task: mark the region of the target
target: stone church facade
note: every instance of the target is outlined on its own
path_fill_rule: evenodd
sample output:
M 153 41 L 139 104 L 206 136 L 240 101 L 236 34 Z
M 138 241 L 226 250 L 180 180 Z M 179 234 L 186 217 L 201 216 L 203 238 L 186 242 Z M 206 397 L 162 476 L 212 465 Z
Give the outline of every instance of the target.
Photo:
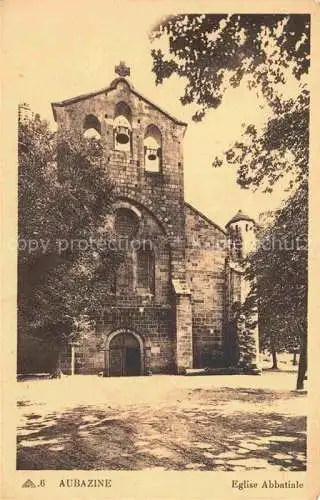
M 52 104 L 53 113 L 59 129 L 66 128 L 81 131 L 88 137 L 98 137 L 104 148 L 109 177 L 115 187 L 116 200 L 108 222 L 115 232 L 136 245 L 129 245 L 126 255 L 115 276 L 110 276 L 110 292 L 106 298 L 106 305 L 96 329 L 76 346 L 67 348 L 63 356 L 63 372 L 85 374 L 102 372 L 109 376 L 136 375 L 155 373 L 185 373 L 187 369 L 216 368 L 237 365 L 235 350 L 236 340 L 230 341 L 230 325 L 233 320 L 233 304 L 243 302 L 246 288 L 240 263 L 236 241 L 240 233 L 243 253 L 254 238 L 254 220 L 240 212 L 222 229 L 184 200 L 183 139 L 188 125 L 177 119 L 139 93 L 128 80 L 128 69 L 122 63 L 117 69 L 118 75 L 106 89 Z

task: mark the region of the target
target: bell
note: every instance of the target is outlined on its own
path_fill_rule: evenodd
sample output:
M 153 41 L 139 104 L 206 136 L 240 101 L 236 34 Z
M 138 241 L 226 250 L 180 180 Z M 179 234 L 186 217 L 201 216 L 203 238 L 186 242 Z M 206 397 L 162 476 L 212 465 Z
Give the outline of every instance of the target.
M 127 144 L 129 142 L 129 138 L 128 135 L 127 135 L 123 133 L 117 133 L 116 139 L 117 137 L 117 142 L 120 144 Z
M 147 152 L 147 156 L 148 160 L 153 161 L 155 161 L 157 158 L 158 154 L 158 150 L 154 148 L 148 148 Z
M 119 144 L 126 144 L 128 143 L 130 139 L 129 136 L 129 132 L 127 128 L 125 127 L 118 127 L 116 135 L 116 139 Z

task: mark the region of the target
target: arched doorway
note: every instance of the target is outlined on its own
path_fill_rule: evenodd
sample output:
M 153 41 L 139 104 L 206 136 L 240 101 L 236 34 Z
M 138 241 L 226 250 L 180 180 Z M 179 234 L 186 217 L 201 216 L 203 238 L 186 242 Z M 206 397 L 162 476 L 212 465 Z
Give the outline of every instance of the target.
M 108 372 L 109 376 L 135 376 L 143 374 L 143 344 L 141 338 L 135 333 L 125 330 L 120 330 L 122 331 L 115 332 L 109 337 L 108 346 Z

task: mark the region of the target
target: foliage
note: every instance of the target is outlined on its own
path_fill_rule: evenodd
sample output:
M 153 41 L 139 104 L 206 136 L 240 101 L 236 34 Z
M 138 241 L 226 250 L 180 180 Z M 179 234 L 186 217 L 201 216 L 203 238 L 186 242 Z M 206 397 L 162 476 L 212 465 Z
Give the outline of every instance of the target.
M 278 212 L 273 223 L 263 232 L 257 249 L 248 259 L 249 264 L 247 275 L 256 290 L 259 313 L 260 335 L 261 348 L 276 351 L 290 350 L 305 341 L 307 333 L 307 292 L 308 270 L 308 250 L 307 246 L 308 236 L 308 183 L 304 181 Z
M 260 189 L 266 192 L 272 192 L 274 186 L 280 181 L 284 180 L 288 190 L 293 189 L 308 177 L 309 147 L 309 93 L 304 89 L 297 100 L 291 99 L 278 105 L 278 110 L 259 132 L 254 125 L 248 125 L 245 129 L 241 140 L 237 140 L 232 147 L 225 152 L 225 161 L 229 164 L 238 166 L 237 181 L 241 187 L 246 188 Z M 219 166 L 225 163 L 221 159 L 215 158 L 213 164 Z
M 258 323 L 256 292 L 253 288 L 246 298 L 245 302 L 241 307 L 240 313 L 238 317 L 238 341 L 239 359 L 238 366 L 245 371 L 249 371 L 253 369 L 257 369 L 256 362 L 256 357 L 257 353 L 256 351 L 255 334 Z
M 262 130 L 258 130 L 254 124 L 244 124 L 243 137 L 225 152 L 225 158 L 215 157 L 212 163 L 216 168 L 227 163 L 238 165 L 238 183 L 245 188 L 261 188 L 263 184 L 266 191 L 271 191 L 274 184 L 287 175 L 289 187 L 304 180 L 307 174 L 308 155 L 309 95 L 306 79 L 310 58 L 310 20 L 308 15 L 209 15 L 178 15 L 163 20 L 156 26 L 151 34 L 151 39 L 155 44 L 159 39 L 168 43 L 167 53 L 161 48 L 152 50 L 153 66 L 157 85 L 174 74 L 184 78 L 186 82 L 185 93 L 180 99 L 183 104 L 195 103 L 198 108 L 193 117 L 195 121 L 202 120 L 208 110 L 218 107 L 222 102 L 225 92 L 230 86 L 237 87 L 243 81 L 256 92 L 271 109 L 270 118 Z M 285 93 L 290 76 L 297 81 L 297 93 L 294 97 L 286 98 Z
M 19 173 L 18 178 L 19 192 L 18 221 L 19 226 L 18 281 L 18 321 L 20 333 L 51 341 L 58 344 L 73 335 L 77 334 L 84 315 L 88 315 L 88 321 L 95 320 L 109 290 L 108 273 L 114 269 L 121 258 L 120 254 L 95 244 L 103 237 L 109 237 L 104 229 L 105 221 L 112 202 L 112 187 L 107 177 L 102 147 L 99 141 L 93 139 L 89 140 L 65 130 L 58 135 L 51 130 L 47 123 L 38 117 L 19 121 L 18 136 Z
M 221 102 L 227 86 L 237 87 L 245 76 L 250 76 L 250 86 L 261 88 L 265 96 L 270 100 L 274 99 L 274 86 L 278 83 L 284 83 L 283 67 L 287 68 L 293 60 L 292 72 L 299 80 L 309 69 L 309 29 L 310 21 L 308 15 L 251 15 L 183 14 L 163 19 L 151 32 L 151 41 L 165 38 L 168 42 L 168 54 L 162 49 L 152 49 L 153 63 L 153 70 L 156 76 L 156 83 L 161 84 L 166 79 L 175 74 L 186 79 L 185 93 L 180 99 L 183 104 L 194 103 L 200 105 L 194 120 L 201 119 L 209 108 L 216 108 Z

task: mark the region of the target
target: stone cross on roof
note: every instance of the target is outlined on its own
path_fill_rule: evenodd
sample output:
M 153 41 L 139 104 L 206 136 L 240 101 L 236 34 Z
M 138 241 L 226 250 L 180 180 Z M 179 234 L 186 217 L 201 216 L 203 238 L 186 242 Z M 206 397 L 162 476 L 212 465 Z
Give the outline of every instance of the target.
M 120 61 L 120 64 L 116 66 L 115 67 L 115 73 L 122 77 L 130 76 L 130 67 L 126 66 L 125 62 L 124 61 Z

